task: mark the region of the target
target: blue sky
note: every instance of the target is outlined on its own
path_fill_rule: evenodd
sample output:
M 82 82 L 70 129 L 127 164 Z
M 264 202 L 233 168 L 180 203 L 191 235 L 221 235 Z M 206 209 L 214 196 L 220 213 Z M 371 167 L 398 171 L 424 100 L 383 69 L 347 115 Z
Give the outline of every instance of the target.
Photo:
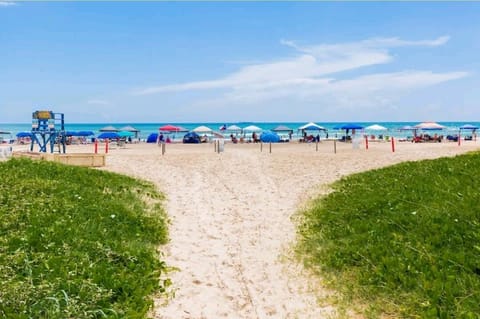
M 32 111 L 43 109 L 64 113 L 68 122 L 151 122 L 330 121 L 480 121 L 480 58 L 480 3 L 471 2 L 199 2 L 13 2 L 1 0 L 0 5 L 0 123 L 30 122 Z

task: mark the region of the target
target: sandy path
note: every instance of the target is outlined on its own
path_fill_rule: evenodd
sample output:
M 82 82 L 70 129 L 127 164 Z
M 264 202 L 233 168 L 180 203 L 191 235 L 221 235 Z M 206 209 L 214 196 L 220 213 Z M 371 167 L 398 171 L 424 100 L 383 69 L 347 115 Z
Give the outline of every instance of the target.
M 477 144 L 472 143 L 459 148 L 454 143 L 415 145 L 410 143 L 397 145 L 397 152 L 392 153 L 386 143 L 371 145 L 369 150 L 353 149 L 351 145 L 339 144 L 337 154 L 333 154 L 332 143 L 322 143 L 317 153 L 314 145 L 297 144 L 293 145 L 275 145 L 273 153 L 269 154 L 267 146 L 261 153 L 258 145 L 227 145 L 225 152 L 219 155 L 214 153 L 212 145 L 169 145 L 165 156 L 161 156 L 160 149 L 153 145 L 133 145 L 126 149 L 111 150 L 106 169 L 128 174 L 154 182 L 167 197 L 166 209 L 171 219 L 170 232 L 171 242 L 165 247 L 167 264 L 180 270 L 171 274 L 176 296 L 165 305 L 163 300 L 158 300 L 154 312 L 156 318 L 325 318 L 334 313 L 334 308 L 317 306 L 316 299 L 326 293 L 318 284 L 312 284 L 300 265 L 287 258 L 292 244 L 295 240 L 295 227 L 291 217 L 309 196 L 323 192 L 320 186 L 331 182 L 344 175 L 403 161 L 452 155 L 477 148 Z

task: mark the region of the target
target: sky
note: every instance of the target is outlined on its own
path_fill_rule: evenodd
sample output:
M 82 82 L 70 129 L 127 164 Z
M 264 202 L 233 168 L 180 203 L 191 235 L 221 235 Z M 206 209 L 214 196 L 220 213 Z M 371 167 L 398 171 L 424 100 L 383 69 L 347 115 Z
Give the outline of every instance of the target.
M 254 122 L 376 122 L 399 121 L 480 121 L 480 40 L 480 2 L 200 2 L 15 2 L 0 0 L 0 123 L 29 123 L 34 110 L 48 110 L 65 114 L 66 121 L 76 123 Z

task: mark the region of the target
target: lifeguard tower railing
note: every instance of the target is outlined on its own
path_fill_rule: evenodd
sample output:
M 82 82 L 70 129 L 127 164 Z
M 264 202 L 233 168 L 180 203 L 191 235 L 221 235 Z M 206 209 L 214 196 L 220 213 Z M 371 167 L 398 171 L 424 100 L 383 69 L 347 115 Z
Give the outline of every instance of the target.
M 34 111 L 32 115 L 31 144 L 30 151 L 33 151 L 35 143 L 39 146 L 39 152 L 47 152 L 47 147 L 52 154 L 54 152 L 55 144 L 57 144 L 59 148 L 59 152 L 64 153 L 66 152 L 66 138 L 64 122 L 64 113 L 55 113 L 51 111 Z

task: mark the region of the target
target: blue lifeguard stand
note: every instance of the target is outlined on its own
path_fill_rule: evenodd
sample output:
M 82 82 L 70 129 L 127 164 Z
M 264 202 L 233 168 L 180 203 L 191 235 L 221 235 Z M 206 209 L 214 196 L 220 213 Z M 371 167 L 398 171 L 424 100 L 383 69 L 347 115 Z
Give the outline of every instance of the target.
M 39 145 L 39 152 L 47 152 L 47 146 L 49 146 L 49 151 L 53 154 L 55 144 L 58 144 L 59 148 L 59 152 L 66 153 L 66 137 L 64 123 L 64 113 L 55 113 L 51 111 L 36 111 L 32 113 L 31 147 L 29 151 L 33 151 L 35 143 Z

